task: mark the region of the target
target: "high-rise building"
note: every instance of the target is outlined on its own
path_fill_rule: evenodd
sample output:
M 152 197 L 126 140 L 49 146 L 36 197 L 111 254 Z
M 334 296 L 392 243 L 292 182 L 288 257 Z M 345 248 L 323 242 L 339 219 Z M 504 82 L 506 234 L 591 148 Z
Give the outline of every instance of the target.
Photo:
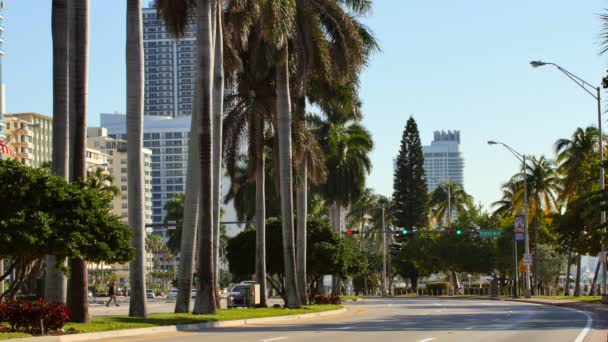
M 188 145 L 190 134 L 191 116 L 173 117 L 153 117 L 149 116 L 144 118 L 144 146 L 152 151 L 151 162 L 152 202 L 152 222 L 156 224 L 163 223 L 166 212 L 164 208 L 165 204 L 172 199 L 175 194 L 185 192 L 188 152 Z M 108 137 L 116 139 L 127 140 L 126 127 L 126 116 L 122 114 L 101 114 L 100 118 L 101 126 L 107 129 Z M 224 212 L 223 221 L 236 221 L 236 215 L 232 205 L 223 205 Z M 166 238 L 166 229 L 161 227 L 155 227 L 153 232 Z M 225 176 L 222 181 L 222 188 L 225 194 L 231 184 Z
M 195 37 L 196 29 L 194 24 L 188 24 L 184 37 L 175 40 L 168 31 L 154 8 L 151 4 L 149 8 L 144 8 L 142 12 L 144 36 L 145 80 L 145 92 L 144 115 L 151 116 L 166 116 L 175 117 L 192 114 L 192 101 L 194 80 L 196 76 L 196 46 Z
M 3 35 L 4 33 L 4 19 L 3 15 L 4 5 L 4 1 L 0 0 L 0 139 L 4 139 L 4 128 L 3 114 L 5 114 L 5 87 L 3 79 L 2 62 L 4 55 L 3 47 L 4 43 Z M 0 159 L 2 159 L 2 154 L 0 154 Z
M 52 118 L 38 113 L 17 113 L 4 115 L 5 128 L 4 133 L 6 137 L 5 140 L 9 148 L 13 150 L 15 154 L 14 158 L 19 159 L 27 165 L 35 167 L 41 167 L 44 163 L 52 161 Z
M 120 194 L 114 197 L 112 204 L 112 213 L 122 218 L 123 222 L 127 223 L 128 215 L 127 164 L 128 160 L 127 153 L 127 145 L 126 141 L 108 137 L 106 128 L 89 128 L 87 131 L 87 144 L 90 148 L 98 150 L 107 155 L 105 168 L 109 174 L 113 177 L 115 186 L 119 188 Z M 143 152 L 144 156 L 145 210 L 145 223 L 148 224 L 152 223 L 152 198 L 151 157 L 152 151 L 144 147 Z
M 462 152 L 460 135 L 460 131 L 434 131 L 434 139 L 429 146 L 423 146 L 425 175 L 427 179 L 427 186 L 429 192 L 433 191 L 440 183 L 449 181 L 460 184 L 464 184 L 464 160 Z

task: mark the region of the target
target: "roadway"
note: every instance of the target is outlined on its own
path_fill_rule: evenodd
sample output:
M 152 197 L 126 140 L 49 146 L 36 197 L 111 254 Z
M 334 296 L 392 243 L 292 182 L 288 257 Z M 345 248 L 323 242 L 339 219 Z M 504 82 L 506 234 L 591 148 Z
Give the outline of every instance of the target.
M 277 341 L 292 342 L 309 341 L 364 342 L 375 341 L 381 342 L 398 341 L 428 342 L 433 341 L 509 341 L 522 342 L 526 341 L 545 342 L 573 341 L 582 342 L 592 322 L 591 317 L 584 313 L 553 306 L 536 305 L 527 303 L 463 299 L 409 298 L 407 299 L 369 299 L 347 305 L 348 311 L 342 315 L 272 324 L 261 324 L 235 328 L 224 328 L 193 332 L 182 332 L 108 340 L 115 342 L 140 341 L 182 341 L 189 342 L 199 341 L 222 342 L 236 341 L 269 342 Z

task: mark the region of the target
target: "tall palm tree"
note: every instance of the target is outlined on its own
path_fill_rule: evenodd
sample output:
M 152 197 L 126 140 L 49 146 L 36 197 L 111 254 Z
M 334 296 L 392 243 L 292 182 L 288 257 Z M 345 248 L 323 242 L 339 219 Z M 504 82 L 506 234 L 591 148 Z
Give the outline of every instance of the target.
M 70 139 L 71 149 L 75 154 L 69 156 L 72 161 L 72 174 L 75 181 L 85 181 L 87 176 L 86 157 L 86 133 L 88 65 L 89 0 L 72 0 L 70 6 L 70 16 L 69 20 L 71 29 L 69 51 L 72 68 L 69 75 L 70 99 L 70 119 L 70 130 L 74 129 L 73 139 Z M 79 322 L 89 322 L 88 306 L 87 269 L 86 262 L 79 258 L 73 258 L 69 261 L 71 273 L 69 284 L 70 291 L 67 302 L 72 321 Z
M 186 204 L 192 203 L 197 207 L 193 210 L 186 209 L 182 238 L 182 252 L 178 280 L 178 295 L 175 312 L 188 312 L 190 308 L 189 296 L 191 287 L 196 241 L 199 245 L 199 275 L 201 275 L 198 292 L 193 312 L 197 314 L 206 313 L 215 313 L 217 308 L 215 296 L 214 245 L 213 201 L 220 199 L 213 196 L 213 112 L 212 104 L 213 90 L 213 39 L 214 41 L 212 6 L 217 1 L 209 0 L 157 0 L 155 4 L 157 11 L 166 24 L 169 31 L 176 37 L 183 36 L 187 24 L 190 19 L 195 19 L 197 29 L 197 73 L 195 88 L 192 122 L 187 183 L 190 178 L 190 183 L 186 193 Z
M 473 206 L 472 200 L 473 202 L 472 196 L 465 192 L 464 187 L 460 184 L 449 181 L 442 183 L 434 190 L 430 193 L 430 203 L 435 219 L 438 221 L 447 217 L 447 222 L 450 223 L 452 212 L 464 212 Z M 451 208 L 448 208 L 448 203 L 450 204 Z M 448 192 L 450 196 L 448 201 Z
M 98 189 L 102 192 L 109 194 L 112 198 L 119 195 L 120 191 L 118 187 L 113 184 L 114 180 L 114 177 L 102 168 L 96 168 L 93 170 L 87 172 L 87 183 L 90 188 Z
M 214 54 L 213 77 L 213 132 L 214 136 L 213 157 L 213 177 L 214 181 L 213 198 L 213 228 L 214 232 L 213 249 L 214 252 L 213 257 L 214 270 L 215 288 L 219 290 L 219 269 L 220 235 L 221 188 L 222 170 L 222 128 L 224 109 L 224 92 L 223 33 L 222 8 L 221 1 L 216 1 L 215 6 L 215 17 L 213 31 L 215 32 L 213 45 Z M 218 295 L 216 299 L 218 308 L 220 299 Z
M 596 160 L 598 132 L 595 127 L 588 127 L 585 129 L 577 128 L 570 139 L 565 138 L 557 140 L 555 144 L 555 151 L 557 156 L 556 161 L 558 165 L 558 173 L 562 175 L 563 181 L 562 197 L 566 200 L 577 198 L 585 192 L 591 190 L 596 181 L 596 177 L 591 177 L 594 172 L 588 168 L 593 165 L 590 161 Z
M 69 27 L 68 16 L 68 0 L 52 0 L 52 26 L 53 48 L 53 150 L 52 166 L 53 172 L 66 180 L 69 180 L 69 139 L 68 135 L 69 129 L 68 98 L 68 70 L 69 66 L 68 45 L 68 31 Z M 66 302 L 67 286 L 67 279 L 61 270 L 56 267 L 56 258 L 49 254 L 46 258 L 45 297 L 46 302 Z M 2 265 L 2 260 L 0 260 L 0 272 Z
M 514 214 L 514 206 L 513 199 L 515 195 L 517 185 L 512 179 L 503 185 L 501 189 L 502 195 L 501 199 L 491 204 L 494 210 L 492 215 L 500 217 L 510 216 Z
M 168 237 L 167 245 L 173 254 L 178 255 L 181 249 L 181 242 L 183 226 L 183 222 L 185 213 L 185 196 L 182 192 L 174 195 L 170 201 L 166 203 L 163 209 L 167 212 L 164 219 L 164 223 L 175 222 L 176 228 L 168 231 L 169 239 Z
M 145 225 L 144 170 L 143 141 L 143 107 L 144 73 L 143 37 L 141 0 L 127 0 L 126 49 L 127 93 L 127 130 L 128 140 L 127 144 L 128 166 L 128 216 L 129 226 L 133 229 L 132 244 L 136 252 L 135 257 L 130 264 L 130 296 L 129 317 L 147 317 L 146 281 L 145 266 L 146 257 L 145 240 L 146 236 Z

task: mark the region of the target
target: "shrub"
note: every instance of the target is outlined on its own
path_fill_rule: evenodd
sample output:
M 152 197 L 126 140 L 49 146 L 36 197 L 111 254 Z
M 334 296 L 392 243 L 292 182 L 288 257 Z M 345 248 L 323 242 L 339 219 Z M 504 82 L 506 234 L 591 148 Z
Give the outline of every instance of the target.
M 341 304 L 341 300 L 339 296 L 335 295 L 331 294 L 333 295 L 316 295 L 314 298 L 314 303 L 317 304 Z
M 42 298 L 37 301 L 7 301 L 0 303 L 0 323 L 4 322 L 9 324 L 12 331 L 23 330 L 31 332 L 39 331 L 41 320 L 45 330 L 57 330 L 63 327 L 69 316 L 68 310 L 64 304 L 60 303 L 47 303 Z
M 448 290 L 452 287 L 451 286 L 449 282 L 428 282 L 426 285 L 426 290 L 430 293 L 434 293 L 441 294 L 445 292 L 447 294 Z

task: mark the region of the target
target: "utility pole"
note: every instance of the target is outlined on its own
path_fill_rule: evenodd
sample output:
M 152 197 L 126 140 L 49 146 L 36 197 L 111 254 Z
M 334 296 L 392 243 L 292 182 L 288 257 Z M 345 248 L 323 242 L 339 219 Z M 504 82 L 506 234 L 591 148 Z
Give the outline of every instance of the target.
M 384 218 L 385 210 L 383 206 L 382 209 L 382 222 L 383 244 L 383 259 L 382 282 L 382 295 L 385 296 L 387 295 L 387 240 L 387 234 L 385 224 L 385 216 Z

